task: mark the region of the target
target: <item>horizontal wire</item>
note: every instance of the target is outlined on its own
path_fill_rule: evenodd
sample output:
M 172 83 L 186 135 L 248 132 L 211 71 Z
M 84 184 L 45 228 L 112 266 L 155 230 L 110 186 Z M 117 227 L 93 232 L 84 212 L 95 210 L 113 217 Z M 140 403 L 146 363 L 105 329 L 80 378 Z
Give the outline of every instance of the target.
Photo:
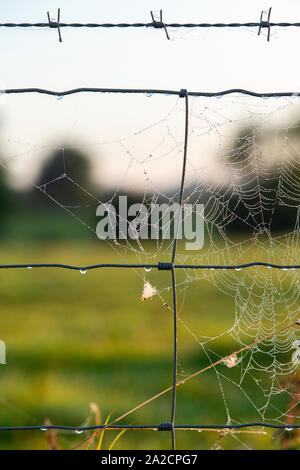
M 113 93 L 136 94 L 155 94 L 176 95 L 182 97 L 186 96 L 183 94 L 186 90 L 147 89 L 125 89 L 89 87 L 83 87 L 62 91 L 56 91 L 39 88 L 20 88 L 0 90 L 1 93 L 8 94 L 36 93 L 62 97 L 83 92 L 96 93 Z M 267 98 L 274 97 L 291 97 L 300 96 L 300 91 L 280 92 L 255 92 L 250 90 L 238 88 L 234 88 L 216 92 L 188 91 L 188 96 L 201 97 L 212 97 L 223 96 L 236 93 L 238 94 L 247 95 L 255 97 Z
M 34 268 L 57 268 L 81 271 L 85 271 L 103 268 L 151 268 L 160 268 L 160 264 L 110 264 L 110 263 L 81 266 L 72 265 L 56 263 L 35 263 L 31 264 L 12 264 L 0 265 L 0 269 L 12 269 L 25 268 L 29 269 Z M 300 268 L 300 265 L 282 265 L 265 262 L 254 261 L 249 263 L 232 265 L 207 265 L 185 264 L 175 264 L 172 266 L 176 269 L 201 269 L 232 270 L 243 269 L 255 266 L 262 266 L 276 269 L 291 270 Z
M 9 28 L 55 28 L 59 26 L 61 28 L 129 28 L 145 28 L 152 27 L 156 29 L 160 29 L 164 27 L 169 28 L 228 28 L 251 27 L 255 28 L 262 27 L 300 27 L 300 22 L 260 22 L 230 23 L 162 23 L 158 21 L 147 23 L 95 23 L 69 23 L 52 21 L 51 23 L 47 22 L 33 23 L 16 23 L 10 22 L 4 23 L 0 23 L 0 27 Z
M 120 429 L 137 430 L 161 430 L 160 425 L 106 425 L 84 426 L 77 427 L 60 425 L 42 425 L 40 426 L 12 426 L 0 427 L 0 431 L 28 431 L 43 430 L 41 431 L 54 430 L 83 431 L 107 429 L 116 430 Z M 195 430 L 199 429 L 201 430 L 210 429 L 221 430 L 226 429 L 231 430 L 252 427 L 264 427 L 276 429 L 299 429 L 300 425 L 281 425 L 258 422 L 250 422 L 252 423 L 247 423 L 235 425 L 174 425 L 173 428 L 180 430 Z

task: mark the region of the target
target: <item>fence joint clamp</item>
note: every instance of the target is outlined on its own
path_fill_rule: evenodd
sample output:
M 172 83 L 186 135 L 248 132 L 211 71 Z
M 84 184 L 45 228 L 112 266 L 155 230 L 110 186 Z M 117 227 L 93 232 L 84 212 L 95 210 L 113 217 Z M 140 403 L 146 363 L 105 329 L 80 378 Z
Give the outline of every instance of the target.
M 158 427 L 158 431 L 173 431 L 174 427 L 172 423 L 167 422 L 164 422 L 160 423 Z
M 173 263 L 165 262 L 158 262 L 158 270 L 172 270 L 174 266 L 174 264 Z
M 179 96 L 180 98 L 184 98 L 184 97 L 188 96 L 188 92 L 187 89 L 181 89 L 179 92 Z

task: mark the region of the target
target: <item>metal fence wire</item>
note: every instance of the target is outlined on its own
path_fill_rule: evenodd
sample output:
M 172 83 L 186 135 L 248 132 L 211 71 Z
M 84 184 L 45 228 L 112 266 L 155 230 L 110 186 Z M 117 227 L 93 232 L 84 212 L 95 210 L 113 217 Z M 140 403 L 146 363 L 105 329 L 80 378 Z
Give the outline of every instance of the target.
M 98 264 L 86 266 L 79 266 L 56 263 L 22 264 L 12 264 L 0 265 L 0 269 L 36 268 L 57 268 L 73 270 L 112 269 L 155 268 L 159 271 L 170 271 L 171 278 L 173 305 L 173 384 L 168 388 L 140 404 L 133 409 L 119 417 L 107 425 L 87 426 L 78 427 L 53 425 L 29 426 L 14 427 L 10 426 L 0 427 L 0 431 L 27 431 L 56 429 L 57 430 L 84 431 L 91 430 L 98 432 L 108 429 L 154 430 L 169 432 L 171 437 L 171 448 L 175 451 L 175 430 L 235 430 L 253 427 L 261 427 L 279 429 L 286 429 L 286 425 L 273 424 L 262 422 L 252 422 L 232 425 L 226 424 L 207 425 L 203 424 L 195 425 L 179 425 L 175 424 L 176 400 L 176 390 L 179 385 L 224 361 L 224 357 L 200 371 L 196 372 L 183 380 L 177 380 L 178 335 L 177 330 L 178 322 L 176 288 L 176 269 L 214 269 L 221 270 L 246 269 L 252 266 L 266 266 L 286 270 L 299 269 L 300 265 L 282 265 L 256 261 L 244 264 L 230 265 L 216 265 L 176 264 L 177 236 L 180 223 L 178 219 L 174 234 L 171 258 L 169 262 L 159 262 L 155 264 Z M 235 93 L 263 98 L 268 97 L 286 97 L 300 95 L 300 93 L 288 92 L 259 93 L 241 89 L 234 89 L 217 92 L 190 92 L 186 89 L 176 90 L 130 89 L 81 88 L 59 92 L 38 88 L 3 89 L 4 94 L 21 94 L 35 93 L 51 95 L 59 97 L 84 92 L 90 93 L 163 94 L 176 95 L 184 100 L 184 132 L 182 170 L 179 197 L 179 203 L 182 210 L 184 193 L 186 168 L 188 151 L 189 119 L 189 96 L 204 96 L 209 97 L 222 96 Z M 170 420 L 159 424 L 147 425 L 121 425 L 119 421 L 148 403 L 170 391 L 172 395 L 170 405 Z M 277 331 L 276 333 L 300 325 L 299 320 Z M 256 344 L 256 342 L 235 352 L 236 354 Z M 290 429 L 300 428 L 300 425 L 289 425 Z M 267 339 L 269 335 L 259 341 Z
M 115 28 L 146 28 L 163 29 L 168 40 L 170 39 L 168 28 L 174 29 L 183 28 L 189 29 L 204 28 L 240 28 L 244 27 L 257 29 L 259 36 L 263 28 L 267 30 L 267 40 L 270 41 L 271 29 L 273 27 L 283 28 L 294 27 L 300 27 L 300 22 L 272 22 L 271 17 L 272 7 L 265 11 L 261 11 L 259 21 L 245 22 L 233 22 L 229 23 L 217 22 L 218 23 L 206 22 L 199 23 L 193 22 L 184 23 L 178 22 L 165 22 L 163 18 L 163 11 L 159 10 L 159 16 L 150 11 L 151 21 L 147 22 L 98 23 L 94 22 L 84 23 L 75 22 L 69 23 L 61 21 L 61 8 L 58 9 L 56 19 L 52 18 L 47 11 L 47 22 L 23 22 L 19 23 L 13 22 L 0 22 L 0 28 L 45 28 L 56 29 L 58 33 L 59 42 L 62 42 L 61 28 L 90 28 L 95 29 L 104 28 L 108 29 Z
M 84 266 L 79 266 L 56 263 L 5 264 L 0 265 L 0 269 L 35 268 L 57 268 L 82 271 L 104 268 L 136 268 L 155 268 L 161 271 L 168 270 L 171 274 L 173 305 L 173 385 L 106 425 L 76 427 L 52 425 L 11 427 L 13 426 L 0 427 L 0 431 L 58 430 L 83 431 L 92 430 L 100 432 L 104 429 L 120 429 L 143 430 L 152 429 L 169 432 L 171 436 L 171 444 L 173 451 L 175 448 L 175 430 L 204 430 L 234 430 L 251 427 L 262 427 L 278 429 L 286 429 L 285 425 L 256 422 L 232 425 L 225 424 L 215 425 L 179 425 L 175 425 L 176 397 L 176 389 L 183 381 L 177 380 L 178 328 L 176 285 L 176 269 L 210 269 L 223 270 L 246 269 L 253 266 L 266 266 L 271 268 L 288 270 L 299 269 L 300 265 L 284 265 L 255 261 L 249 263 L 232 265 L 214 265 L 176 264 L 177 237 L 180 221 L 178 220 L 174 233 L 172 255 L 169 262 L 159 262 L 155 264 L 99 264 Z M 80 23 L 76 22 L 68 23 L 61 21 L 61 10 L 57 9 L 57 19 L 53 20 L 47 11 L 47 22 L 0 22 L 0 28 L 22 28 L 27 29 L 31 28 L 56 29 L 58 33 L 59 41 L 62 42 L 61 28 L 93 28 L 145 28 L 164 29 L 167 39 L 170 39 L 168 28 L 237 28 L 244 27 L 257 29 L 259 36 L 262 29 L 267 29 L 267 40 L 269 41 L 272 27 L 286 28 L 291 27 L 300 27 L 300 22 L 271 22 L 271 15 L 272 7 L 268 10 L 261 12 L 259 21 L 254 22 L 210 23 L 205 22 L 201 23 L 190 22 L 186 23 L 168 23 L 163 20 L 163 13 L 161 9 L 157 18 L 151 10 L 151 22 L 113 23 Z M 236 93 L 260 98 L 300 96 L 300 92 L 275 92 L 261 93 L 243 89 L 232 89 L 216 92 L 189 91 L 185 89 L 178 90 L 93 88 L 79 88 L 62 91 L 55 91 L 38 88 L 3 89 L 4 94 L 29 94 L 34 93 L 50 95 L 60 97 L 80 93 L 92 93 L 161 94 L 176 95 L 184 100 L 185 115 L 184 124 L 184 142 L 182 168 L 179 198 L 179 205 L 182 210 L 183 203 L 188 146 L 189 124 L 189 97 L 219 97 Z M 116 423 L 138 409 L 167 392 L 172 392 L 170 416 L 170 422 L 153 425 L 122 425 Z M 183 380 L 186 382 L 204 370 L 195 373 Z M 300 320 L 284 328 L 286 329 L 300 324 Z M 213 367 L 227 358 L 223 358 L 207 368 Z M 289 425 L 291 429 L 300 428 L 300 425 Z M 246 347 L 251 347 L 254 343 Z M 244 348 L 237 352 L 241 352 Z

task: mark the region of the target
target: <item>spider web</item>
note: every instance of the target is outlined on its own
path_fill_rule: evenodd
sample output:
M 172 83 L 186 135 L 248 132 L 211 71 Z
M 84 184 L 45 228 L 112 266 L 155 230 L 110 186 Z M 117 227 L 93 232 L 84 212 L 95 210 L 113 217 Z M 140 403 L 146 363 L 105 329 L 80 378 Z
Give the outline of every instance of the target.
M 197 251 L 185 252 L 183 241 L 179 245 L 175 264 L 219 266 L 237 265 L 255 261 L 284 265 L 299 265 L 300 151 L 300 110 L 298 97 L 261 99 L 237 95 L 219 98 L 190 98 L 189 145 L 184 203 L 204 205 L 204 220 L 205 228 L 204 247 Z M 292 327 L 276 333 L 299 319 L 300 272 L 296 269 L 292 270 L 255 266 L 247 269 L 182 269 L 177 278 L 180 307 L 179 318 L 180 332 L 194 342 L 205 364 L 210 364 L 252 343 L 257 343 L 234 358 L 232 363 L 222 364 L 213 368 L 218 398 L 223 403 L 224 423 L 233 424 L 252 420 L 285 425 L 299 423 L 299 395 L 292 379 L 298 371 L 299 329 Z M 96 225 L 91 224 L 89 214 L 94 214 L 99 203 L 115 205 L 120 194 L 134 195 L 135 201 L 151 209 L 153 203 L 163 203 L 169 206 L 178 201 L 180 176 L 182 171 L 184 106 L 181 98 L 151 96 L 134 98 L 134 112 L 141 116 L 141 124 L 137 130 L 135 119 L 124 124 L 125 113 L 115 109 L 128 106 L 128 98 L 111 96 L 96 97 L 103 102 L 114 101 L 106 122 L 101 121 L 101 134 L 105 136 L 96 141 L 88 134 L 89 144 L 85 146 L 95 153 L 105 155 L 105 178 L 101 177 L 105 189 L 101 195 L 86 188 L 68 173 L 67 149 L 79 147 L 76 139 L 68 146 L 58 147 L 61 153 L 62 171 L 57 177 L 40 185 L 30 183 L 54 205 L 76 220 L 96 237 Z M 174 217 L 167 227 L 161 227 L 161 221 L 149 224 L 154 240 L 128 239 L 115 238 L 104 243 L 125 262 L 152 263 L 170 260 L 173 238 L 162 238 L 162 231 L 174 227 Z M 194 326 L 186 307 L 193 310 L 188 301 L 190 289 L 196 290 L 209 283 L 221 294 L 230 298 L 231 315 L 223 329 L 224 323 L 213 325 L 208 333 Z M 37 155 L 57 147 L 31 142 L 26 144 L 29 150 L 19 152 L 18 147 L 26 148 L 25 142 L 12 135 L 7 148 L 13 149 L 3 165 L 25 160 L 26 164 Z M 170 279 L 161 279 L 152 272 L 136 270 L 141 279 L 141 291 L 144 282 L 156 283 L 154 293 L 169 310 Z M 71 185 L 79 193 L 71 205 L 56 196 L 57 185 Z M 65 98 L 62 103 L 51 103 L 50 115 L 57 113 L 57 106 L 68 106 L 67 100 L 77 100 L 76 106 L 91 106 L 91 98 Z M 177 379 L 183 379 L 193 372 L 185 362 L 185 352 L 180 350 Z M 240 401 L 247 403 L 247 417 L 240 416 L 240 408 L 232 403 L 232 396 L 238 396 Z M 74 135 L 81 127 L 83 117 L 76 116 L 73 127 Z M 235 435 L 238 445 L 248 446 L 247 441 Z M 119 115 L 119 120 L 112 129 L 110 117 Z M 128 227 L 132 226 L 134 217 L 124 220 Z M 158 107 L 162 115 L 157 119 L 155 113 Z M 97 100 L 98 116 L 101 106 Z M 201 298 L 197 300 L 201 312 Z M 93 132 L 99 128 L 92 124 Z

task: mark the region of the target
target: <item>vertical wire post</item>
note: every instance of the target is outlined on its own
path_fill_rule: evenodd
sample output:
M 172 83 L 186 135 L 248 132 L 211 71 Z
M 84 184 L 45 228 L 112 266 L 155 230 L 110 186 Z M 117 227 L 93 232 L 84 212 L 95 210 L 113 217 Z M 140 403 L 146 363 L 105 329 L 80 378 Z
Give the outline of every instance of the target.
M 173 326 L 174 338 L 173 342 L 174 346 L 173 361 L 173 381 L 172 398 L 171 421 L 172 426 L 171 430 L 172 434 L 172 450 L 175 450 L 175 433 L 174 426 L 175 422 L 176 400 L 177 378 L 177 369 L 178 347 L 178 332 L 177 325 L 178 327 L 177 308 L 176 282 L 174 263 L 176 254 L 178 234 L 181 222 L 185 181 L 187 156 L 189 121 L 189 97 L 187 89 L 181 89 L 179 96 L 185 99 L 185 127 L 184 140 L 183 159 L 181 181 L 179 202 L 180 208 L 180 212 L 177 220 L 177 224 L 174 235 L 171 268 L 173 298 Z

